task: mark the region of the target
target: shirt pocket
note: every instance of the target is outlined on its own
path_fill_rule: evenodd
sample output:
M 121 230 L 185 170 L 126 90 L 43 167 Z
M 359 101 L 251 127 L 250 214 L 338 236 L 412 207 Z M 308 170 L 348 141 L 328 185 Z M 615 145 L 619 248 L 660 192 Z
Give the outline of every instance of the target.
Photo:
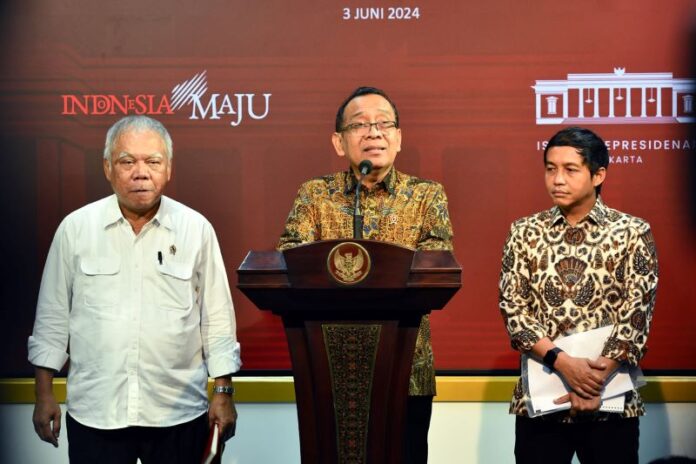
M 163 309 L 186 310 L 191 307 L 193 293 L 192 288 L 193 266 L 187 263 L 168 260 L 157 267 L 160 278 L 157 286 L 156 299 L 155 304 Z
M 83 257 L 80 261 L 80 274 L 77 280 L 76 297 L 87 307 L 103 311 L 109 311 L 118 303 L 118 293 L 120 282 L 120 275 L 121 261 L 119 256 L 110 256 L 108 257 Z

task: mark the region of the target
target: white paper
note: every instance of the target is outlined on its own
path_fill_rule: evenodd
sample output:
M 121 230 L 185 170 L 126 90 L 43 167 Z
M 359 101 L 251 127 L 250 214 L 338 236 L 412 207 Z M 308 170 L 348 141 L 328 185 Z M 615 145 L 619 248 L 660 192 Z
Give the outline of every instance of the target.
M 570 409 L 570 402 L 555 405 L 554 400 L 566 394 L 570 391 L 557 373 L 552 371 L 530 356 L 523 355 L 522 363 L 523 369 L 527 369 L 527 375 L 530 399 L 529 417 L 534 417 L 562 410 Z M 604 346 L 613 329 L 611 325 L 555 339 L 554 344 L 571 356 L 595 360 L 600 356 Z M 643 376 L 639 368 L 630 368 L 623 364 L 608 381 L 601 393 L 602 403 L 599 411 L 623 412 L 625 398 L 624 393 L 644 385 L 637 380 Z M 632 377 L 636 379 L 635 383 Z

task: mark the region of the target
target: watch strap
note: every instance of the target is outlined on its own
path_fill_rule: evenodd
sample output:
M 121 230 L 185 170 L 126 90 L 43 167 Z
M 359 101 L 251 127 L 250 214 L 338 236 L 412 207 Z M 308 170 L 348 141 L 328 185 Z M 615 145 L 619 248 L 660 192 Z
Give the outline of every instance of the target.
M 542 360 L 543 364 L 551 370 L 554 371 L 554 365 L 557 359 L 559 353 L 564 351 L 560 347 L 555 347 L 548 350 L 544 356 Z
M 236 392 L 233 386 L 229 385 L 230 386 L 214 386 L 213 389 L 213 393 L 222 393 L 230 395 L 232 395 Z

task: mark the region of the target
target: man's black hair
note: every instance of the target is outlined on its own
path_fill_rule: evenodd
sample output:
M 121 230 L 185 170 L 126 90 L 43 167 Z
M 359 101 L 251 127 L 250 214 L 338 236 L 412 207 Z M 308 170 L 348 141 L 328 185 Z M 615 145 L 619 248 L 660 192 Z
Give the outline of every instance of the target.
M 344 112 L 347 105 L 355 98 L 366 95 L 370 95 L 372 94 L 381 96 L 387 100 L 392 107 L 395 117 L 396 128 L 399 128 L 399 118 L 398 111 L 395 104 L 383 90 L 373 87 L 368 87 L 359 87 L 350 94 L 343 102 L 340 106 L 336 114 L 335 129 L 336 132 L 341 132 L 343 128 L 344 118 Z

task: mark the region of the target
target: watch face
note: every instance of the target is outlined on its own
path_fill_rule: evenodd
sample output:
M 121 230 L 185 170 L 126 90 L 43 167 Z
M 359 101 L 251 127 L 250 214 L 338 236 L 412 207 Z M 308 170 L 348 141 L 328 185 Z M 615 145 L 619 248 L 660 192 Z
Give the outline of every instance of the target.
M 557 358 L 558 354 L 561 350 L 557 347 L 556 347 L 547 351 L 547 352 L 544 356 L 542 361 L 544 365 L 548 367 L 549 369 L 553 369 L 554 364 Z

